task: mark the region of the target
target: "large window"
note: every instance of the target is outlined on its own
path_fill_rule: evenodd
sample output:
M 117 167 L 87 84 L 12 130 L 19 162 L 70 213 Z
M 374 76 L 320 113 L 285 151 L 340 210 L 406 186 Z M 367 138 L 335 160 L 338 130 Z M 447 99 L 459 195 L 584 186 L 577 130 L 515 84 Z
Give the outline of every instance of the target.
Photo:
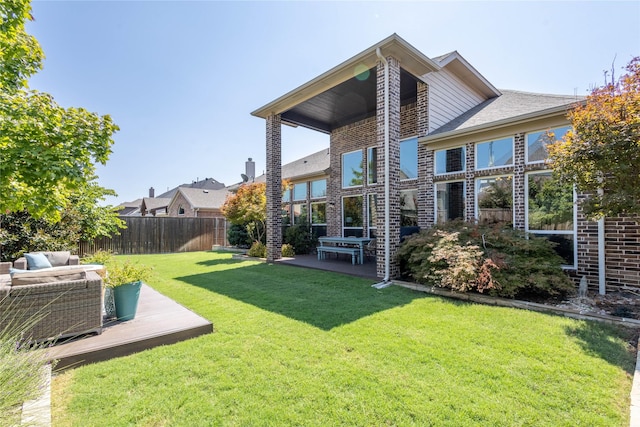
M 282 202 L 286 203 L 291 201 L 291 190 L 288 188 L 287 188 L 283 190 Z
M 317 237 L 323 236 L 327 236 L 326 215 L 326 202 L 317 202 L 311 204 L 311 227 L 313 235 Z
M 343 237 L 352 236 L 363 237 L 363 196 L 345 196 L 342 200 L 343 222 Z
M 570 126 L 566 126 L 557 128 L 530 133 L 526 137 L 526 155 L 527 163 L 536 163 L 543 162 L 548 157 L 547 148 L 546 150 L 547 145 L 558 140 L 562 139 L 562 138 L 570 128 Z
M 322 179 L 320 180 L 316 180 L 311 182 L 311 198 L 319 198 L 326 197 L 327 193 L 327 183 L 326 179 Z
M 543 236 L 556 243 L 556 252 L 564 259 L 567 266 L 575 267 L 576 263 L 575 256 L 575 224 L 574 220 L 575 210 L 573 187 L 569 184 L 561 184 L 554 179 L 550 171 L 534 172 L 527 174 L 526 185 L 526 231 L 536 235 Z
M 417 138 L 412 138 L 400 142 L 400 180 L 410 179 L 414 179 L 418 177 L 418 143 Z
M 293 190 L 293 200 L 295 201 L 306 200 L 307 196 L 307 184 L 306 182 L 304 183 L 298 183 L 294 185 Z
M 440 150 L 435 152 L 435 175 L 441 175 L 449 173 L 453 173 L 464 172 L 466 168 L 465 147 L 452 148 L 454 149 Z
M 376 238 L 377 234 L 377 194 L 368 194 L 368 232 L 370 238 Z
M 479 222 L 484 223 L 498 223 L 513 224 L 513 180 L 512 176 L 498 176 L 499 177 L 476 178 L 476 205 L 477 211 L 476 216 Z
M 368 177 L 367 184 L 377 184 L 377 147 L 371 147 L 367 149 L 367 165 Z
M 443 223 L 450 220 L 461 219 L 465 219 L 465 209 L 466 205 L 465 200 L 465 185 L 464 181 L 455 181 L 451 182 L 436 183 L 436 219 L 437 223 Z
M 293 223 L 296 224 L 304 224 L 308 223 L 307 206 L 306 204 L 294 204 L 293 207 Z
M 400 191 L 400 207 L 401 223 L 401 227 L 414 227 L 418 226 L 418 222 L 417 199 L 418 192 L 415 188 L 414 190 L 404 190 Z
M 363 152 L 360 150 L 342 154 L 342 184 L 343 188 L 354 187 L 363 185 Z
M 476 169 L 486 169 L 513 165 L 513 138 L 505 138 L 498 140 L 484 142 L 476 144 L 475 151 L 476 165 Z

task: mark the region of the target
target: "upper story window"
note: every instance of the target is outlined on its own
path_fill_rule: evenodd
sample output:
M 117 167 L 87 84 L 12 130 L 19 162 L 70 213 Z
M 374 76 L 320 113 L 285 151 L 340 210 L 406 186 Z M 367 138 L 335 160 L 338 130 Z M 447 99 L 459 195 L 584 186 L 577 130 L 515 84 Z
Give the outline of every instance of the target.
M 363 152 L 361 150 L 351 152 L 342 154 L 342 187 L 344 188 L 362 186 L 363 184 Z
M 435 152 L 435 175 L 441 175 L 451 173 L 465 172 L 466 166 L 466 151 L 464 147 L 451 148 L 453 149 L 440 150 Z
M 400 180 L 413 179 L 418 178 L 418 141 L 416 137 L 400 141 Z
M 185 215 L 185 211 L 182 205 L 179 205 L 178 210 L 178 215 Z
M 502 139 L 484 142 L 475 144 L 476 169 L 487 169 L 514 165 L 513 164 L 513 138 L 506 138 Z
M 319 198 L 326 197 L 327 193 L 327 181 L 326 179 L 322 179 L 320 180 L 316 180 L 311 182 L 311 198 Z
M 298 183 L 294 185 L 293 190 L 293 200 L 296 201 L 302 200 L 306 200 L 307 196 L 307 183 L 305 182 L 303 183 Z
M 368 177 L 367 184 L 377 184 L 377 147 L 371 147 L 367 149 L 367 167 Z
M 285 203 L 290 202 L 291 200 L 291 191 L 289 188 L 285 188 L 283 191 L 282 202 Z
M 561 139 L 571 127 L 569 125 L 557 128 L 535 132 L 527 134 L 526 139 L 526 157 L 527 163 L 538 163 L 543 162 L 548 158 L 548 153 L 546 148 L 549 144 Z

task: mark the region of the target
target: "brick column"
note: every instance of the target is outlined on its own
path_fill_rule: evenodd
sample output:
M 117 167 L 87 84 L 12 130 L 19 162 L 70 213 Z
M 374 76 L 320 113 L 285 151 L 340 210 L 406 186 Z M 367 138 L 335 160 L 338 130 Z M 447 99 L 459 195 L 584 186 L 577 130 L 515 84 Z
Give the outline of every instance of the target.
M 433 222 L 434 209 L 433 200 L 433 150 L 427 150 L 426 144 L 419 144 L 418 149 L 418 198 L 417 202 L 418 218 L 418 226 L 422 228 L 428 228 L 432 226 Z M 418 81 L 417 86 L 417 104 L 416 108 L 417 122 L 417 136 L 419 139 L 427 135 L 429 131 L 429 85 Z
M 282 192 L 281 188 L 282 184 L 281 171 L 281 119 L 280 115 L 273 115 L 266 118 L 266 183 L 267 217 L 266 231 L 267 241 L 267 263 L 281 258 L 282 236 L 282 219 L 281 215 L 282 203 Z
M 520 230 L 525 230 L 525 148 L 525 133 L 520 133 L 515 135 L 514 136 L 514 171 L 513 175 L 514 197 L 513 203 L 514 215 L 514 228 Z
M 474 178 L 475 168 L 475 147 L 474 143 L 467 143 L 465 149 L 465 163 L 466 161 L 465 175 L 466 195 L 465 193 L 466 201 L 466 221 L 475 221 L 475 182 Z
M 389 77 L 389 191 L 390 216 L 389 214 L 390 266 L 389 277 L 393 278 L 399 276 L 399 267 L 395 259 L 400 241 L 400 204 L 399 181 L 399 159 L 400 147 L 399 143 L 401 126 L 400 103 L 400 63 L 394 58 L 387 56 Z M 383 62 L 378 62 L 377 73 L 377 145 L 380 153 L 378 158 L 384 160 L 378 163 L 378 182 L 383 186 L 385 177 L 384 170 L 385 113 L 384 109 L 385 81 L 385 68 Z M 383 278 L 385 274 L 385 252 L 384 244 L 386 231 L 384 226 L 385 216 L 384 208 L 379 211 L 378 220 L 378 238 L 380 242 L 377 252 L 377 276 Z M 384 207 L 384 192 L 382 191 L 380 199 L 380 206 Z

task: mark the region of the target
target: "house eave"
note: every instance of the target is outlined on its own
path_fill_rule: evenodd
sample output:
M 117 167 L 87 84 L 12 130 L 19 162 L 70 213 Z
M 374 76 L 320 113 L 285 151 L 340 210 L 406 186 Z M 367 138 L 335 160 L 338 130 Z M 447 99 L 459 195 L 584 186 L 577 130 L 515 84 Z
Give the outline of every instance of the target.
M 373 68 L 377 64 L 378 58 L 376 52 L 379 47 L 384 56 L 391 56 L 399 60 L 401 68 L 418 77 L 433 71 L 438 71 L 441 67 L 435 62 L 427 57 L 400 37 L 396 33 L 349 59 L 317 77 L 256 110 L 250 113 L 254 116 L 264 118 L 282 113 L 332 88 L 352 78 L 360 72 L 363 65 L 367 69 Z

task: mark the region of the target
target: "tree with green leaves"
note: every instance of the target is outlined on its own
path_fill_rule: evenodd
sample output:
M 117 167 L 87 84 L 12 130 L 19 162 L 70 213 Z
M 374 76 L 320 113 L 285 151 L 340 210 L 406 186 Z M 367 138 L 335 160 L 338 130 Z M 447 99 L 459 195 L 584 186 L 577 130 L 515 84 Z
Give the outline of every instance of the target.
M 29 89 L 27 82 L 29 77 L 42 68 L 43 53 L 37 40 L 25 32 L 25 21 L 32 20 L 30 0 L 6 0 L 0 3 L 0 158 L 0 212 L 16 212 L 27 211 L 32 217 L 59 221 L 63 211 L 74 195 L 91 187 L 88 183 L 94 179 L 96 163 L 105 164 L 111 152 L 112 134 L 119 129 L 108 115 L 100 116 L 81 108 L 63 108 L 56 103 L 51 95 Z
M 635 57 L 626 67 L 626 73 L 617 80 L 613 77 L 611 82 L 594 89 L 584 102 L 576 106 L 569 112 L 568 117 L 573 127 L 562 139 L 548 146 L 550 162 L 556 174 L 562 182 L 575 184 L 578 191 L 589 195 L 583 206 L 585 214 L 589 217 L 640 215 L 640 57 Z

